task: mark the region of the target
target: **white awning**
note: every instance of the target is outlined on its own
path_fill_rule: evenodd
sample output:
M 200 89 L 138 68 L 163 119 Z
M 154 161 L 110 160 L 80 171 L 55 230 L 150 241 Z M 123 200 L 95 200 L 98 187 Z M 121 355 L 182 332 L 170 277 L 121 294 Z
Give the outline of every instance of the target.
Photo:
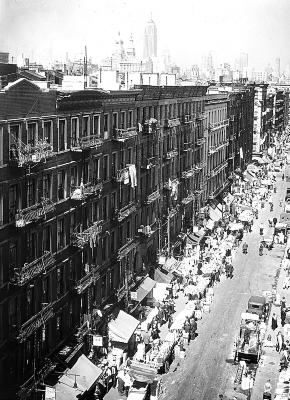
M 112 341 L 124 343 L 128 343 L 131 337 L 139 324 L 139 321 L 130 315 L 121 310 L 120 310 L 118 315 L 116 319 L 111 321 L 108 325 L 109 331 L 109 337 Z

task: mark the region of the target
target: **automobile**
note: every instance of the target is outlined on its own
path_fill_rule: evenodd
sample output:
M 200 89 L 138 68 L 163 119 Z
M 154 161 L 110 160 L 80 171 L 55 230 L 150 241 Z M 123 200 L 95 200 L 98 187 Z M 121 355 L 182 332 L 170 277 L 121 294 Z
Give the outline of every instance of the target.
M 262 316 L 268 316 L 268 312 L 269 306 L 264 296 L 263 296 L 254 295 L 250 297 L 248 301 L 248 306 L 247 313 L 257 314 L 261 320 Z

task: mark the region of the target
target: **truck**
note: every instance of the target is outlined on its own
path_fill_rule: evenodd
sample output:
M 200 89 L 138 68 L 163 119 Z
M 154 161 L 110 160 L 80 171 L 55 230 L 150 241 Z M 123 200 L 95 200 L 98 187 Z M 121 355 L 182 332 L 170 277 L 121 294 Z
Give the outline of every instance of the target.
M 248 302 L 248 306 L 247 313 L 255 314 L 259 316 L 259 319 L 262 319 L 263 316 L 266 319 L 268 317 L 269 309 L 269 305 L 265 297 L 263 296 L 254 295 L 249 298 Z

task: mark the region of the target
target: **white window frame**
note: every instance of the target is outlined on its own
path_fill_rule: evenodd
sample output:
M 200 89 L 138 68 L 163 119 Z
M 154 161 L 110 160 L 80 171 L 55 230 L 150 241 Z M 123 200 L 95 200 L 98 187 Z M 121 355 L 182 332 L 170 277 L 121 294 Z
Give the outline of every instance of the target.
M 58 151 L 63 151 L 67 149 L 67 122 L 66 118 L 58 118 L 57 126 L 58 138 L 57 136 L 58 142 L 58 147 L 57 145 Z M 60 130 L 60 122 L 63 121 L 64 121 L 64 150 L 60 150 L 59 147 L 60 142 L 59 138 Z
M 100 114 L 94 114 L 93 117 L 93 130 L 94 134 L 96 134 L 99 138 L 100 136 Z M 95 133 L 95 117 L 99 118 L 98 119 L 97 133 Z
M 103 117 L 104 118 L 103 123 L 103 127 L 104 125 L 105 116 L 107 119 L 107 131 L 104 130 L 104 139 L 109 139 L 110 122 L 109 114 L 107 113 L 105 113 Z
M 28 137 L 29 125 L 33 125 L 33 123 L 36 127 L 35 134 L 35 144 L 37 143 L 38 139 L 38 121 L 27 121 L 26 124 L 26 131 L 27 135 L 26 142 L 28 145 Z
M 83 121 L 82 122 L 84 123 L 84 120 L 86 119 L 88 120 L 87 129 L 88 127 L 87 132 L 86 136 L 83 137 L 91 136 L 90 135 L 90 115 L 85 115 L 82 117 Z M 84 125 L 83 123 L 82 130 L 82 137 L 84 132 L 83 131 L 83 129 Z
M 51 120 L 42 120 L 42 126 L 43 136 L 43 140 L 47 140 L 47 141 L 48 143 L 53 144 L 53 121 Z M 45 133 L 44 128 L 45 124 L 48 124 L 46 123 L 50 123 L 50 135 L 51 141 L 48 140 L 49 139 L 44 136 Z
M 73 138 L 72 134 L 73 120 L 77 120 L 76 129 L 76 136 L 77 142 L 80 136 L 79 133 L 79 117 L 72 117 L 71 120 L 71 132 L 70 130 L 71 138 L 71 143 L 72 141 L 72 136 Z

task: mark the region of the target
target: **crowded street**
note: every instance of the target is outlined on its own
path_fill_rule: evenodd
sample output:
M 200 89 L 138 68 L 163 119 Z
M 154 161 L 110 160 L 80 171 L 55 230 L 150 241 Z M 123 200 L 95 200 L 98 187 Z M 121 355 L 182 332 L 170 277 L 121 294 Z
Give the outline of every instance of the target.
M 252 295 L 261 294 L 265 291 L 271 291 L 275 282 L 276 272 L 279 266 L 284 250 L 284 245 L 276 245 L 273 250 L 264 252 L 264 256 L 259 256 L 259 249 L 260 238 L 259 225 L 262 221 L 267 227 L 269 216 L 280 215 L 281 209 L 279 199 L 285 197 L 286 183 L 280 179 L 283 174 L 277 174 L 277 193 L 273 195 L 274 209 L 270 214 L 268 203 L 260 212 L 259 219 L 254 220 L 253 232 L 243 236 L 249 247 L 248 254 L 243 254 L 241 247 L 238 251 L 234 260 L 234 275 L 232 279 L 221 278 L 221 282 L 214 287 L 214 297 L 212 306 L 209 314 L 205 315 L 198 325 L 198 337 L 190 343 L 184 360 L 179 361 L 179 366 L 175 367 L 164 379 L 164 399 L 216 399 L 221 394 L 234 387 L 234 379 L 238 368 L 233 362 L 235 337 L 237 336 L 242 312 L 246 311 L 248 298 Z M 270 232 L 274 229 L 266 227 Z
M 178 366 L 166 376 L 164 376 L 164 398 L 169 399 L 211 399 L 218 398 L 218 395 L 225 392 L 233 386 L 237 367 L 233 362 L 235 337 L 238 331 L 242 312 L 246 310 L 248 298 L 252 295 L 261 294 L 265 291 L 271 291 L 275 282 L 276 272 L 281 260 L 284 249 L 284 245 L 276 245 L 273 250 L 269 251 L 260 256 L 258 251 L 260 240 L 259 224 L 263 222 L 266 227 L 270 216 L 278 215 L 281 211 L 279 199 L 284 197 L 286 185 L 281 179 L 281 174 L 277 175 L 277 192 L 274 196 L 274 210 L 270 213 L 268 204 L 261 210 L 259 219 L 254 220 L 253 232 L 243 236 L 249 245 L 248 254 L 243 254 L 240 247 L 234 260 L 234 279 L 226 279 L 224 275 L 220 282 L 214 288 L 214 300 L 209 314 L 205 315 L 198 325 L 198 336 L 188 347 L 185 359 L 180 361 Z M 271 232 L 274 228 L 266 228 Z

